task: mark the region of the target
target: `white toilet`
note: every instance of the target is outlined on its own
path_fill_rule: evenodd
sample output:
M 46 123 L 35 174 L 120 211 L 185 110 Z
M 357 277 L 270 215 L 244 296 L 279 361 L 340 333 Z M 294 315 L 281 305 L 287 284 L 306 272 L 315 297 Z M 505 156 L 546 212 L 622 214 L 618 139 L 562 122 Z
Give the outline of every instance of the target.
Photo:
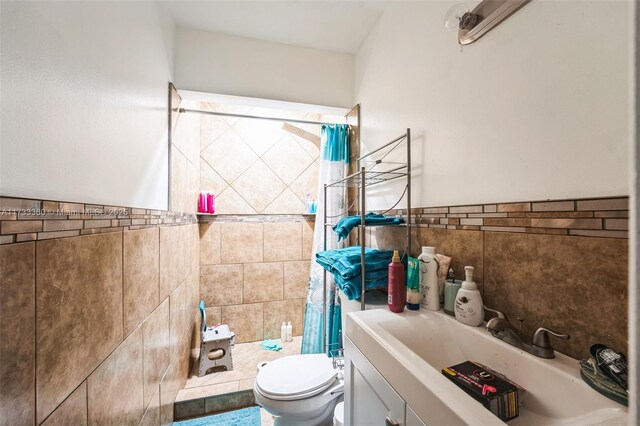
M 282 357 L 265 365 L 259 371 L 254 384 L 255 402 L 275 417 L 274 425 L 279 426 L 292 425 L 331 425 L 335 407 L 343 398 L 344 387 L 342 373 L 333 367 L 332 360 L 323 354 L 305 354 Z
M 343 400 L 344 386 L 342 372 L 334 367 L 332 360 L 323 354 L 303 354 L 283 357 L 268 363 L 260 368 L 254 384 L 255 402 L 275 417 L 275 426 L 300 426 L 333 425 L 335 416 L 341 422 L 339 413 L 334 413 L 336 405 Z M 367 309 L 375 309 L 386 307 L 387 301 L 386 295 L 378 292 L 370 292 L 365 297 Z M 347 312 L 360 311 L 360 301 L 350 301 L 339 291 L 341 301 L 342 325 L 344 329 Z

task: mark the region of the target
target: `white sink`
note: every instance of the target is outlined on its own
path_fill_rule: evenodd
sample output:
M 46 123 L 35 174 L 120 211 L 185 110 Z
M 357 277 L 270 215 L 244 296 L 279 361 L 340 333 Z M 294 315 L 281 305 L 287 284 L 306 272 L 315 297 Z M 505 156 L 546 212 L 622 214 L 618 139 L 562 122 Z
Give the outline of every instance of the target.
M 360 350 L 423 421 L 428 424 L 443 425 L 465 424 L 474 425 L 505 424 L 442 375 L 441 369 L 469 360 L 479 362 L 504 375 L 527 391 L 522 401 L 519 417 L 509 421 L 509 425 L 627 425 L 627 408 L 602 396 L 585 384 L 580 377 L 578 361 L 556 351 L 556 358 L 548 360 L 536 357 L 495 338 L 482 327 L 470 327 L 462 324 L 444 313 L 421 310 L 395 314 L 385 309 L 349 313 L 346 323 L 346 335 Z

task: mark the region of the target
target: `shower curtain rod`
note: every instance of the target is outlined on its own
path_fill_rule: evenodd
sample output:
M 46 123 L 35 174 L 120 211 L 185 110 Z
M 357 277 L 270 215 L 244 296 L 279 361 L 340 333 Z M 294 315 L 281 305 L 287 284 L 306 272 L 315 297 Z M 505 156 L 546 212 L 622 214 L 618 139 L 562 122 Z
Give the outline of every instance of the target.
M 272 117 L 253 116 L 249 115 L 238 114 L 217 112 L 213 111 L 199 110 L 179 108 L 179 113 L 196 113 L 212 115 L 230 117 L 242 118 L 257 119 L 277 121 L 283 121 L 293 123 L 305 124 L 326 125 L 342 125 L 347 123 L 339 123 L 321 122 L 305 120 L 291 119 Z

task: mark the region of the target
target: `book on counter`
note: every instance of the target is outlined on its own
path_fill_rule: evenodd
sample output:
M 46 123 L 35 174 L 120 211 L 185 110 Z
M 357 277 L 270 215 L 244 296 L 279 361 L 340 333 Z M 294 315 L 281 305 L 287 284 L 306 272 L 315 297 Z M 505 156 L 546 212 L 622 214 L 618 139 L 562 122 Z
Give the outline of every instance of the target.
M 493 371 L 479 364 L 467 360 L 466 362 L 442 369 L 442 374 L 489 410 L 503 421 L 506 421 L 517 417 L 519 413 L 519 389 L 517 385 L 499 376 Z

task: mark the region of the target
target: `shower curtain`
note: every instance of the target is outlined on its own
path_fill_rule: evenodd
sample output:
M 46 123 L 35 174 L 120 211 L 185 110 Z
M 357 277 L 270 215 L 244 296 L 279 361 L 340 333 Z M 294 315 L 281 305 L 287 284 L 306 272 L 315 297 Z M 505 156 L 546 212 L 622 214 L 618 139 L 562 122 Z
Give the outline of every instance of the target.
M 328 222 L 336 222 L 338 216 L 347 209 L 346 200 L 346 188 L 338 186 L 327 188 L 327 221 L 324 215 L 324 185 L 346 176 L 349 159 L 349 125 L 323 125 L 321 136 L 321 161 L 318 186 L 318 205 L 316 214 L 309 280 L 309 286 L 305 316 L 301 352 L 306 354 L 323 352 L 322 325 L 325 320 L 323 313 L 323 269 L 315 260 L 316 253 L 323 250 L 324 224 Z M 328 338 L 327 355 L 341 348 L 341 316 L 340 307 L 337 301 L 335 286 L 331 274 L 327 274 L 327 334 Z M 338 243 L 336 235 L 332 230 L 327 229 L 327 250 L 343 247 L 344 242 Z

